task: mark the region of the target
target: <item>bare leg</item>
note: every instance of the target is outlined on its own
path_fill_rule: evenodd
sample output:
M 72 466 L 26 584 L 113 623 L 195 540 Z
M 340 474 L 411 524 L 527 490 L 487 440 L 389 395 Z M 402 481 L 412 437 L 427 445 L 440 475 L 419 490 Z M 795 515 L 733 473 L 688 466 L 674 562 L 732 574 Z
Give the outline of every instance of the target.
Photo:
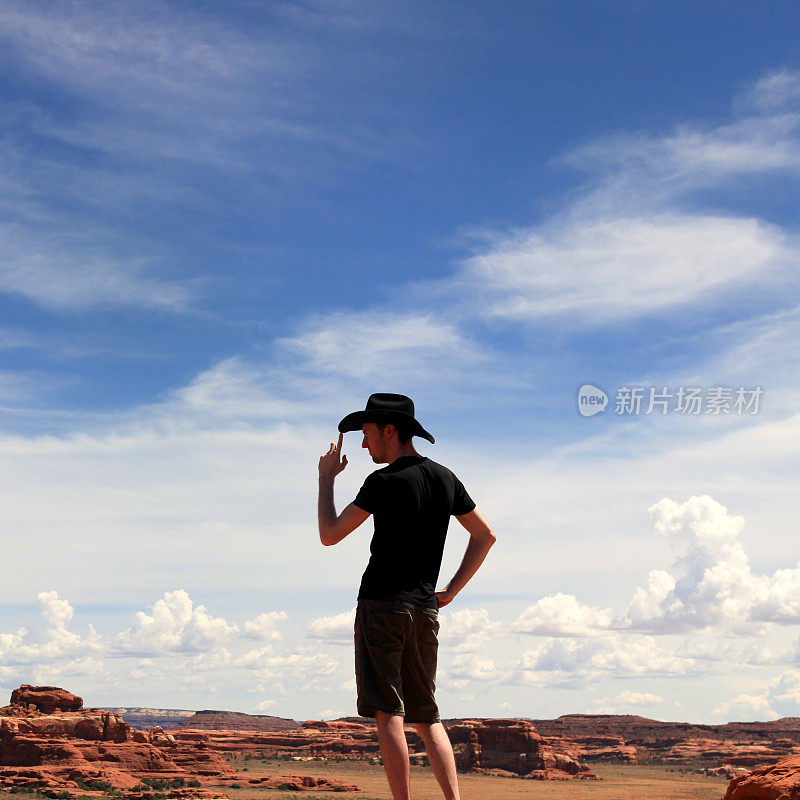
M 452 746 L 442 722 L 431 724 L 415 723 L 415 727 L 425 744 L 427 754 L 432 769 L 446 800 L 460 800 L 455 761 Z
M 394 800 L 410 800 L 410 770 L 408 748 L 403 726 L 404 720 L 402 716 L 389 714 L 382 712 L 376 712 L 376 720 L 378 736 L 386 775 Z

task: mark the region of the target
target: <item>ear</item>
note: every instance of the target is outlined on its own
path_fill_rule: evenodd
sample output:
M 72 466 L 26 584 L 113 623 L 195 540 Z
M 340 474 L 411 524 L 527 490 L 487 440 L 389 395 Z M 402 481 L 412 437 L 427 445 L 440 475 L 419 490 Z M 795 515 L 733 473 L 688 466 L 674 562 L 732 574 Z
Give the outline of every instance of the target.
M 391 423 L 387 423 L 384 428 L 383 432 L 386 438 L 391 438 L 396 432 L 396 427 Z

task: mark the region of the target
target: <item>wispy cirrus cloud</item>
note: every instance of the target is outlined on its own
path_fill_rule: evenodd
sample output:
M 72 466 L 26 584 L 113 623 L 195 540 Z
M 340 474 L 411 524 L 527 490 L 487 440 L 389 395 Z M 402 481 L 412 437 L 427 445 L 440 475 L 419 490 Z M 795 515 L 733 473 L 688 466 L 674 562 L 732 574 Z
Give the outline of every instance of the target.
M 796 277 L 800 253 L 796 231 L 742 210 L 735 203 L 736 192 L 710 202 L 699 194 L 710 189 L 730 188 L 743 178 L 775 176 L 800 178 L 798 74 L 784 70 L 764 76 L 738 98 L 733 121 L 723 124 L 685 124 L 668 133 L 620 133 L 588 143 L 565 154 L 560 163 L 587 171 L 584 187 L 570 195 L 563 207 L 539 224 L 508 231 L 480 231 L 471 256 L 464 260 L 451 282 L 444 282 L 476 316 L 551 325 L 563 318 L 580 327 L 600 327 L 687 307 L 700 322 L 733 298 L 761 296 L 751 313 L 783 307 L 797 298 Z
M 626 216 L 573 219 L 499 239 L 488 251 L 468 259 L 460 281 L 482 287 L 485 315 L 523 321 L 567 315 L 583 324 L 597 325 L 663 311 L 677 306 L 707 302 L 715 295 L 761 281 L 766 273 L 788 268 L 795 254 L 780 229 L 756 219 L 671 213 L 639 217 Z
M 146 258 L 128 259 L 111 256 L 100 246 L 82 237 L 59 233 L 33 235 L 31 230 L 19 225 L 0 225 L 0 246 L 4 254 L 0 268 L 0 292 L 17 295 L 50 309 L 76 311 L 117 306 L 135 306 L 173 312 L 184 312 L 194 303 L 196 291 L 190 282 L 182 283 L 160 277 Z
M 179 236 L 192 236 L 200 218 L 229 213 L 230 198 L 221 203 L 207 184 L 211 179 L 235 195 L 238 209 L 277 188 L 300 182 L 325 182 L 338 160 L 391 158 L 391 136 L 364 121 L 344 119 L 325 87 L 326 41 L 314 33 L 321 18 L 358 17 L 354 9 L 327 7 L 295 16 L 279 9 L 225 14 L 152 0 L 110 6 L 90 0 L 56 6 L 11 0 L 0 9 L 0 43 L 26 84 L 24 93 L 9 86 L 0 95 L 3 116 L 0 207 L 9 221 L 0 231 L 0 247 L 6 254 L 0 274 L 0 289 L 61 312 L 116 305 L 181 313 L 195 306 L 203 268 L 177 261 L 171 243 L 151 234 L 168 217 Z

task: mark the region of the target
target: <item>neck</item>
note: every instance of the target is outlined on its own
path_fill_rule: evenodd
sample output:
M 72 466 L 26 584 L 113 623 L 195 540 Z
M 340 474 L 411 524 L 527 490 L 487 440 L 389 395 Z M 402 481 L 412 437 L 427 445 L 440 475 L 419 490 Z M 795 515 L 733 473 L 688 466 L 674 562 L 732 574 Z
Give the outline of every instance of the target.
M 409 441 L 398 445 L 389 455 L 389 459 L 387 463 L 391 464 L 394 461 L 401 457 L 408 456 L 418 456 L 420 455 L 414 448 L 410 439 Z

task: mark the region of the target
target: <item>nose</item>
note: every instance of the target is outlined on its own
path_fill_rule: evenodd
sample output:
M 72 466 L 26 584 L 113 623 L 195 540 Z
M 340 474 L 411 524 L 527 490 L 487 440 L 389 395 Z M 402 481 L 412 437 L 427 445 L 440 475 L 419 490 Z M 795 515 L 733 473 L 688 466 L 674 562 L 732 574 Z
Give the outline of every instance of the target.
M 368 448 L 368 445 L 366 436 L 365 436 L 362 441 L 362 448 Z

